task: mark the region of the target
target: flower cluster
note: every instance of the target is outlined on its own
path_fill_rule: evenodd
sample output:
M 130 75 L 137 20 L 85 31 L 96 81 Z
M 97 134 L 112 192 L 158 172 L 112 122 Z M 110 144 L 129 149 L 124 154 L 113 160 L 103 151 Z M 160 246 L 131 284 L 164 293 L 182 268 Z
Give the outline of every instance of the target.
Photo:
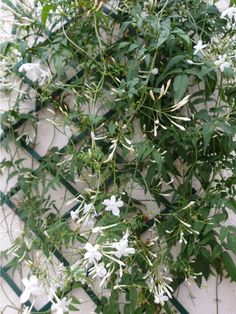
M 43 70 L 40 64 L 41 63 L 25 63 L 21 65 L 18 70 L 21 74 L 22 73 L 29 79 L 33 82 L 38 82 L 39 86 L 40 86 L 44 85 L 47 81 L 51 79 L 51 75 L 49 71 L 47 71 Z
M 26 303 L 32 295 L 33 299 L 31 306 L 25 308 L 23 313 L 26 314 L 30 314 L 36 299 L 39 296 L 46 292 L 42 284 L 39 280 L 35 275 L 32 275 L 28 278 L 24 278 L 23 277 L 22 282 L 25 287 L 24 291 L 23 292 L 20 297 L 20 302 L 22 303 Z M 72 299 L 67 300 L 67 298 L 65 297 L 61 299 L 56 295 L 54 291 L 52 291 L 52 297 L 51 295 L 47 296 L 52 303 L 51 309 L 51 313 L 56 314 L 61 314 L 68 313 L 69 309 L 68 307 L 71 302 Z
M 103 278 L 100 285 L 103 285 L 106 279 L 113 273 L 115 268 L 111 264 L 119 265 L 120 273 L 122 278 L 122 267 L 126 265 L 124 263 L 121 259 L 129 256 L 135 254 L 135 248 L 129 247 L 128 239 L 129 235 L 127 231 L 120 240 L 111 243 L 107 243 L 107 242 L 102 245 L 96 244 L 94 245 L 89 242 L 85 244 L 84 248 L 86 251 L 84 255 L 84 261 L 85 259 L 84 267 L 89 268 L 89 274 L 94 278 L 96 277 Z M 75 267 L 78 266 L 77 263 L 73 266 Z M 106 267 L 110 268 L 109 272 Z

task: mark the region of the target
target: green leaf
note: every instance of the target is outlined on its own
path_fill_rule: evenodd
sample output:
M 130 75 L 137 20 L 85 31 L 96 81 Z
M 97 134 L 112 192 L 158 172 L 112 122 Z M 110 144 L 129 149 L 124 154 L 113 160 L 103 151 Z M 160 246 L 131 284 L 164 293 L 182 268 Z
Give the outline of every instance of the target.
M 131 314 L 135 312 L 136 305 L 137 301 L 137 292 L 136 288 L 131 288 L 127 291 L 126 295 L 126 299 L 130 302 L 126 304 L 125 307 L 125 314 Z
M 79 309 L 74 306 L 70 304 L 69 306 L 69 310 L 72 311 L 79 311 Z
M 196 113 L 195 118 L 198 119 L 208 122 L 207 121 L 211 120 L 210 119 L 210 115 L 209 115 L 207 110 L 203 109 L 202 109 Z M 203 103 L 204 99 L 200 98 L 200 102 Z
M 131 44 L 127 52 L 130 53 L 131 52 L 140 46 L 140 44 L 136 43 L 132 43 L 134 44 Z
M 57 52 L 54 56 L 54 63 L 57 74 L 60 76 L 63 74 L 63 63 L 62 65 L 63 57 L 61 50 L 60 52 Z
M 178 55 L 173 57 L 172 57 L 164 69 L 163 73 L 158 77 L 156 81 L 155 86 L 158 87 L 161 82 L 168 76 L 170 70 L 174 70 L 173 69 L 175 65 L 180 63 L 180 61 L 181 61 L 186 57 L 183 55 Z
M 232 198 L 230 198 L 224 202 L 225 206 L 230 209 L 236 214 L 236 200 Z
M 188 76 L 185 74 L 180 74 L 175 77 L 173 85 L 175 96 L 175 100 L 178 101 L 182 99 L 187 89 L 188 85 Z
M 138 154 L 137 158 L 140 160 L 144 160 L 148 155 L 150 155 L 154 148 L 149 141 L 142 141 L 144 142 L 140 142 L 137 146 Z
M 213 248 L 211 258 L 213 262 L 217 257 L 221 255 L 222 251 L 222 247 L 218 244 L 215 244 Z
M 152 48 L 157 49 L 168 39 L 166 38 L 160 37 L 157 42 L 155 46 L 154 44 L 154 47 Z
M 47 4 L 49 5 L 44 5 L 42 9 L 41 20 L 42 23 L 45 27 L 47 19 L 49 15 L 50 11 L 55 9 L 53 5 L 51 4 Z
M 76 304 L 80 304 L 82 303 L 78 300 L 79 299 L 74 296 L 72 296 L 72 300 L 71 303 Z
M 179 34 L 179 35 L 184 42 L 188 45 L 190 46 L 191 45 L 191 41 L 188 35 L 186 34 Z
M 213 121 L 205 123 L 202 130 L 203 134 L 204 146 L 204 152 L 206 152 L 206 150 L 209 145 L 211 137 L 215 129 L 216 125 L 215 121 Z
M 152 156 L 153 154 L 153 157 L 157 164 L 159 174 L 161 174 L 162 168 L 162 158 L 159 152 L 157 151 L 153 151 Z
M 204 247 L 203 246 L 200 250 L 200 252 L 205 258 L 209 263 L 211 259 L 211 257 L 209 251 Z
M 219 237 L 222 244 L 224 241 L 224 240 L 227 236 L 229 232 L 228 228 L 223 226 L 222 226 L 220 230 L 220 237 Z
M 121 49 L 130 45 L 130 42 L 121 42 L 120 44 L 119 42 L 118 49 Z
M 231 257 L 227 252 L 223 252 L 222 255 L 223 263 L 228 275 L 231 279 L 231 280 L 236 282 L 236 266 L 233 261 Z
M 235 235 L 234 235 L 230 233 L 228 233 L 227 237 L 227 241 L 229 249 L 235 254 L 236 254 L 236 239 Z
M 178 55 L 173 57 L 172 57 L 168 63 L 167 64 L 164 70 L 165 74 L 166 73 L 171 69 L 172 69 L 174 65 L 180 63 L 180 61 L 181 61 L 186 57 L 182 55 Z

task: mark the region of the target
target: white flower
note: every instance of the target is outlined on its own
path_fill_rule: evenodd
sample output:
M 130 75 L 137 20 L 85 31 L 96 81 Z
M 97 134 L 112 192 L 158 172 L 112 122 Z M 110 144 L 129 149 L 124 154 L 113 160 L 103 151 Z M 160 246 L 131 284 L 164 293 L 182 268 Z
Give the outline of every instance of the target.
M 101 203 L 106 206 L 105 209 L 107 211 L 111 211 L 113 215 L 118 216 L 120 215 L 120 209 L 118 209 L 124 205 L 124 204 L 122 200 L 120 199 L 119 198 L 117 202 L 116 199 L 116 198 L 113 194 L 110 199 L 106 199 Z
M 228 18 L 232 23 L 233 18 L 234 19 L 236 20 L 236 7 L 230 7 L 226 9 L 222 12 L 221 17 L 222 19 L 226 19 Z
M 96 222 L 94 218 L 95 217 L 94 215 L 90 216 L 91 215 L 87 216 L 86 217 L 83 221 L 78 219 L 77 224 L 80 224 L 81 223 L 80 227 L 80 231 L 83 232 L 85 232 L 93 228 Z
M 142 11 L 141 13 L 141 17 L 144 18 L 145 18 L 149 15 L 148 14 L 146 11 Z
M 41 87 L 44 83 L 45 83 L 46 79 L 50 79 L 51 76 L 49 72 L 42 69 L 40 65 L 40 63 L 25 63 L 20 66 L 18 70 L 20 72 L 24 72 L 26 77 L 32 81 L 33 82 L 39 81 L 38 82 Z
M 95 264 L 93 268 L 91 270 L 90 268 L 89 274 L 94 276 L 93 277 L 93 278 L 97 277 L 97 276 L 101 278 L 105 277 L 107 273 L 107 272 L 106 268 L 102 265 Z
M 187 240 L 184 238 L 184 234 L 182 230 L 180 233 L 180 237 L 179 242 L 181 245 L 183 241 L 186 245 L 187 244 Z
M 159 70 L 158 72 L 158 68 L 153 68 L 151 72 L 154 76 L 155 75 L 158 74 Z
M 40 285 L 38 280 L 36 276 L 35 275 L 31 275 L 29 279 L 25 278 L 22 279 L 22 282 L 25 287 L 24 291 L 23 292 L 20 297 L 20 303 L 24 303 L 28 301 L 30 297 L 31 293 L 33 296 L 37 296 L 41 294 L 42 292 L 42 286 Z
M 163 294 L 165 293 L 163 292 L 159 293 L 155 293 L 154 298 L 154 302 L 157 304 L 161 304 L 163 307 L 164 303 L 164 302 L 168 301 L 169 297 Z
M 68 307 L 72 299 L 67 300 L 65 296 L 61 301 L 55 293 L 54 296 L 56 300 L 56 302 L 55 303 L 52 299 L 51 302 L 53 303 L 51 307 L 51 313 L 56 314 L 62 314 L 66 312 L 69 312 L 69 308 Z
M 105 275 L 106 277 L 107 272 L 106 268 L 103 266 L 97 266 L 96 268 L 96 272 L 97 276 L 100 276 L 98 277 L 103 278 Z
M 224 60 L 226 59 L 222 56 L 219 56 L 219 59 L 214 62 L 214 63 L 218 68 L 219 66 L 220 71 L 223 72 L 225 68 L 229 68 L 230 67 L 230 63 Z
M 78 214 L 78 210 L 74 211 L 71 211 L 70 214 L 73 221 L 80 219 L 79 218 Z
M 95 141 L 97 140 L 101 140 L 107 138 L 107 136 L 97 137 L 95 135 L 93 131 L 91 131 L 91 137 L 92 143 L 92 147 L 93 149 L 95 145 Z
M 200 62 L 196 63 L 198 62 L 194 62 L 191 60 L 186 60 L 187 63 L 191 65 L 194 65 L 192 64 L 197 65 L 202 65 L 205 63 Z
M 98 243 L 97 245 L 96 243 L 94 246 L 90 243 L 88 241 L 85 245 L 85 248 L 87 252 L 85 253 L 84 258 L 87 259 L 88 259 L 89 263 L 93 263 L 98 262 L 101 260 L 102 256 L 102 254 L 98 251 L 99 247 Z
M 107 226 L 99 226 L 101 227 L 97 226 L 96 227 L 92 229 L 92 233 L 95 233 L 104 232 L 102 231 L 110 228 L 114 228 L 113 227 L 118 225 L 117 222 L 116 224 L 112 224 Z
M 75 211 L 71 211 L 70 214 L 73 221 L 77 221 L 77 223 L 80 223 L 84 221 L 84 217 L 80 218 L 79 215 L 80 208 L 76 209 Z M 83 209 L 83 214 L 87 214 L 92 209 L 94 209 L 94 205 L 92 203 L 90 204 L 86 204 L 85 202 Z M 87 217 L 87 222 L 91 221 L 90 217 Z
M 88 204 L 85 203 L 83 210 L 83 214 L 85 214 L 89 212 L 90 211 L 92 210 L 90 209 L 94 209 L 94 205 L 92 203 Z
M 116 257 L 121 258 L 123 256 L 128 256 L 129 254 L 133 254 L 135 253 L 135 249 L 133 248 L 129 248 L 128 245 L 128 234 L 126 233 L 122 239 L 119 242 L 111 244 L 113 245 L 111 246 L 117 250 L 114 254 Z
M 162 85 L 160 90 L 160 94 L 158 98 L 159 99 L 161 99 L 167 92 L 171 83 L 171 79 L 170 79 L 167 81 L 166 88 L 164 84 Z
M 187 63 L 191 65 L 195 63 L 191 60 L 186 60 Z
M 200 53 L 204 54 L 203 50 L 206 46 L 207 48 L 207 44 L 203 44 L 202 40 L 199 40 L 195 46 L 193 48 L 195 49 L 194 54 L 195 56 L 198 52 L 202 52 Z
M 171 112 L 175 111 L 179 109 L 188 103 L 190 96 L 191 95 L 188 95 L 186 96 L 180 101 L 173 106 L 171 108 L 170 112 Z
M 103 162 L 106 163 L 112 160 L 116 149 L 117 148 L 118 140 L 116 139 L 111 141 L 112 143 L 112 144 L 109 149 L 111 150 L 112 149 L 111 153 L 107 156 L 109 157 Z

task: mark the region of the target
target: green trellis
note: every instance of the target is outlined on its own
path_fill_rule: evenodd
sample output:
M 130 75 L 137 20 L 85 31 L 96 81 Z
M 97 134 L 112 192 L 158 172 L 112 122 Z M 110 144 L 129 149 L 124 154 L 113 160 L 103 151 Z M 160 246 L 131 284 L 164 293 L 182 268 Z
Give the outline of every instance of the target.
M 22 216 L 22 212 L 16 206 L 11 199 L 21 188 L 17 184 L 6 194 L 0 191 L 1 205 L 6 204 L 23 222 L 27 220 Z M 17 285 L 8 273 L 12 266 L 12 261 L 0 268 L 0 275 L 14 292 L 17 296 L 21 295 L 22 291 Z M 21 138 L 18 143 L 33 159 L 40 163 L 46 161 L 47 157 L 42 157 Z M 17 129 L 27 121 L 27 117 L 23 117 L 18 122 L 14 124 L 12 128 L 4 128 L 0 138 L 1 142 L 7 139 L 8 135 L 12 134 L 17 135 Z M 81 286 L 95 304 L 100 306 L 101 301 L 91 288 L 86 285 L 81 285 Z M 60 176 L 59 179 L 60 183 L 73 195 L 78 197 L 79 193 L 67 180 Z M 188 312 L 176 298 L 172 297 L 170 301 L 175 308 L 182 314 L 188 314 Z M 77 144 L 89 134 L 87 130 L 76 136 L 73 135 L 69 140 L 70 143 Z M 68 261 L 57 249 L 53 249 L 52 252 L 57 259 L 65 266 L 69 265 Z M 119 15 L 112 12 L 107 7 L 103 6 L 102 11 L 117 21 L 119 21 Z M 71 78 L 65 84 L 71 84 L 83 76 L 84 71 L 80 70 Z M 38 310 L 33 307 L 32 310 L 35 313 L 41 313 L 49 310 L 51 306 L 51 302 L 48 303 Z M 105 114 L 100 122 L 100 124 L 112 117 L 116 111 L 110 110 Z M 47 241 L 47 237 L 38 230 L 32 230 L 37 237 L 42 241 Z M 71 210 L 76 210 L 80 204 L 76 204 L 64 214 L 63 218 L 69 218 Z M 46 106 L 48 102 L 38 103 L 36 105 L 36 112 L 38 112 Z M 149 220 L 146 225 L 145 230 L 141 230 L 141 233 L 147 230 L 153 224 L 153 220 Z M 58 89 L 50 96 L 53 98 L 61 94 L 63 90 Z M 24 83 L 32 86 L 32 82 L 26 78 L 23 78 Z M 47 37 L 52 38 L 56 33 L 49 32 Z M 107 178 L 107 184 L 112 184 L 112 178 Z M 66 146 L 59 150 L 59 153 L 64 153 Z M 16 65 L 17 70 L 23 62 L 23 60 Z M 46 169 L 53 175 L 56 175 L 52 170 Z M 30 300 L 24 304 L 31 306 Z M 66 27 L 71 23 L 68 21 L 64 27 Z M 72 288 L 67 291 L 68 294 L 72 289 Z M 5 2 L 10 3 L 8 1 L 4 0 Z M 31 171 L 34 173 L 35 169 Z M 22 75 L 18 73 L 20 77 Z M 129 27 L 132 28 L 131 24 Z

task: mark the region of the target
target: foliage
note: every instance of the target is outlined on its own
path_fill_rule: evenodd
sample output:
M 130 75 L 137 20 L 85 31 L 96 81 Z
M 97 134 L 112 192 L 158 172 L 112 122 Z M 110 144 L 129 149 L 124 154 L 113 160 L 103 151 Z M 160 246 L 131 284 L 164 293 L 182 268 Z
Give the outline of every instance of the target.
M 18 211 L 25 223 L 24 231 L 6 256 L 13 252 L 19 262 L 26 261 L 37 278 L 52 288 L 54 278 L 47 278 L 47 271 L 34 266 L 34 250 L 42 250 L 47 258 L 46 264 L 53 263 L 51 252 L 65 248 L 76 260 L 70 265 L 63 265 L 64 283 L 57 283 L 53 302 L 57 302 L 57 295 L 64 296 L 69 286 L 84 283 L 91 287 L 94 276 L 111 291 L 110 295 L 102 298 L 95 313 L 120 313 L 120 296 L 125 298 L 124 313 L 171 313 L 168 302 L 176 288 L 185 280 L 194 280 L 200 287 L 203 278 L 208 279 L 210 274 L 230 277 L 231 281 L 236 281 L 235 254 L 235 226 L 225 226 L 230 213 L 236 213 L 235 190 L 235 130 L 235 43 L 233 34 L 236 24 L 235 6 L 222 13 L 215 4 L 197 0 L 177 0 L 158 1 L 124 0 L 112 8 L 99 1 L 82 1 L 45 0 L 35 1 L 36 10 L 22 2 L 13 3 L 3 0 L 4 7 L 15 15 L 15 39 L 1 43 L 1 62 L 4 72 L 3 88 L 5 93 L 18 92 L 14 106 L 2 115 L 3 145 L 9 151 L 8 144 L 11 140 L 38 161 L 37 167 L 25 166 L 25 158 L 4 159 L 1 166 L 9 172 L 8 181 L 17 176 L 17 183 L 8 193 L 9 198 L 17 192 Z M 69 138 L 65 148 L 52 146 L 43 157 L 34 153 L 39 125 L 39 114 L 46 106 L 54 118 L 47 118 L 54 127 Z M 50 195 L 50 190 L 65 187 L 71 192 L 70 202 L 76 204 L 69 214 L 62 214 Z M 152 201 L 152 210 L 132 194 L 132 185 L 138 185 Z M 36 94 L 36 109 L 32 112 L 22 111 L 22 105 Z M 79 194 L 75 188 L 79 180 L 85 186 Z M 69 95 L 73 97 L 73 104 L 67 102 Z M 149 229 L 145 238 L 140 234 Z M 69 128 L 72 136 L 66 135 Z

